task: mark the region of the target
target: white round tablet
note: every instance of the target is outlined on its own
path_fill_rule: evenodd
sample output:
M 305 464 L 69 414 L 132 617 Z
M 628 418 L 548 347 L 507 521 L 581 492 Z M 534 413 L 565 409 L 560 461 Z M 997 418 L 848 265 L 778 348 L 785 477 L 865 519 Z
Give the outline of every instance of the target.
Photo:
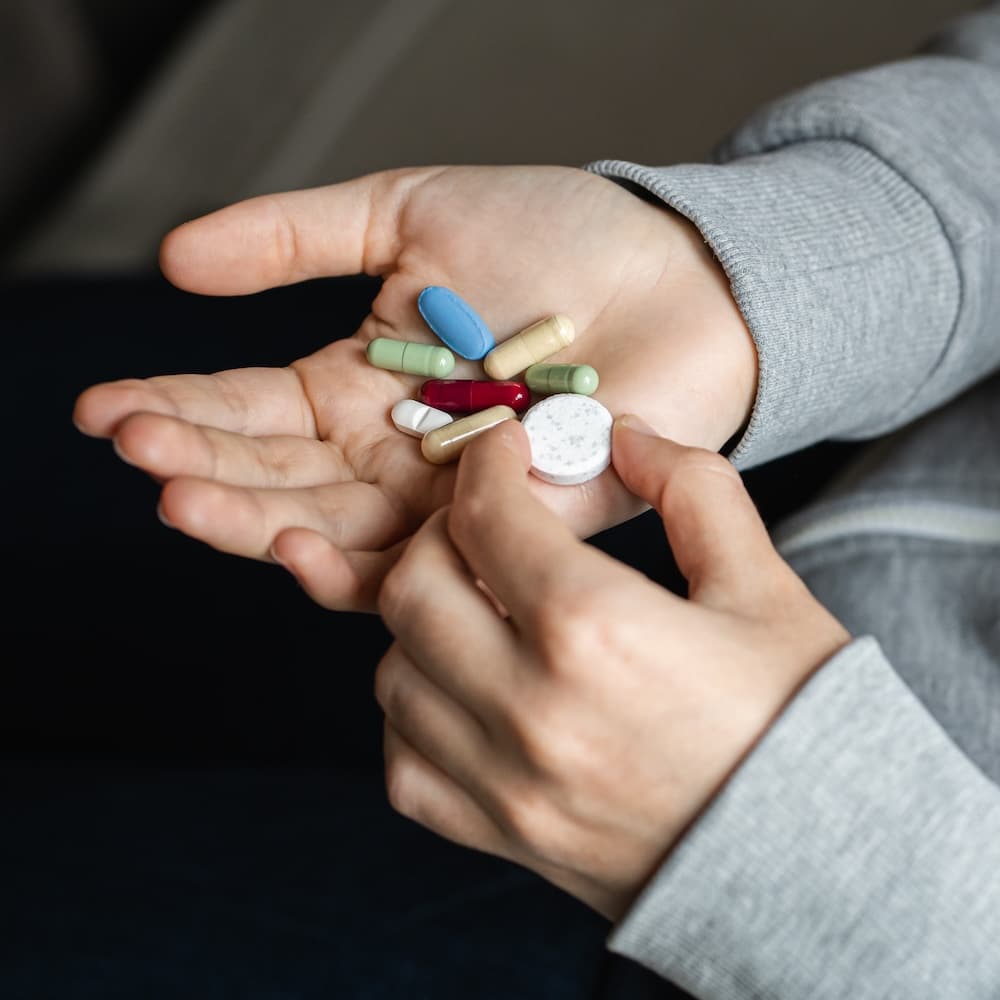
M 613 418 L 607 408 L 593 397 L 574 393 L 558 393 L 542 399 L 527 410 L 520 420 L 530 441 L 532 460 L 531 471 L 542 480 L 558 485 L 576 485 L 594 478 L 610 465 L 611 457 L 611 434 Z

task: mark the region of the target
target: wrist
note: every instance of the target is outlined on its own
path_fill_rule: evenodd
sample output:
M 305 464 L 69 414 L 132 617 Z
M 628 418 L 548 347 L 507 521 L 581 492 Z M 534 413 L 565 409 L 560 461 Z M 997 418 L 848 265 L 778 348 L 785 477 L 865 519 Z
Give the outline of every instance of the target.
M 686 328 L 685 335 L 695 342 L 678 370 L 694 392 L 670 396 L 687 401 L 684 414 L 673 410 L 661 430 L 682 443 L 728 453 L 738 443 L 750 420 L 758 390 L 759 369 L 756 342 L 735 298 L 730 281 L 722 265 L 695 224 L 669 206 L 658 204 L 658 208 L 669 220 L 674 233 L 670 267 L 662 286 L 664 315 L 681 318 Z M 664 396 L 664 405 L 670 406 L 669 398 Z

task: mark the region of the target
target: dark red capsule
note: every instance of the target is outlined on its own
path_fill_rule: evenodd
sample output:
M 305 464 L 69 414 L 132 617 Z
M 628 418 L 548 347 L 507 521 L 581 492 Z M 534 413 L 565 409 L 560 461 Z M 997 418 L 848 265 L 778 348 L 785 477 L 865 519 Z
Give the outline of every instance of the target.
M 422 384 L 419 391 L 419 400 L 425 404 L 446 412 L 475 412 L 497 405 L 508 405 L 517 413 L 523 412 L 530 404 L 531 395 L 529 387 L 524 382 L 512 381 L 461 379 L 429 379 Z

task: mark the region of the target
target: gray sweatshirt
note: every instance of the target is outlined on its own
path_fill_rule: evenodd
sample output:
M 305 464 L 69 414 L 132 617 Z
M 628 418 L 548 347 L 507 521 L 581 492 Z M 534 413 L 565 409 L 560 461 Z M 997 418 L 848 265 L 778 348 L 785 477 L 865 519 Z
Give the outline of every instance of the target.
M 586 168 L 660 199 L 693 221 L 722 264 L 758 348 L 761 378 L 751 420 L 729 457 L 742 470 L 826 439 L 873 441 L 819 499 L 774 528 L 776 545 L 816 595 L 852 632 L 853 641 L 818 670 L 665 861 L 609 937 L 607 944 L 699 998 L 932 998 L 936 1000 L 1000 998 L 1000 6 L 1000 4 L 995 2 L 960 17 L 911 58 L 816 83 L 763 107 L 721 144 L 711 162 L 658 167 L 599 160 Z

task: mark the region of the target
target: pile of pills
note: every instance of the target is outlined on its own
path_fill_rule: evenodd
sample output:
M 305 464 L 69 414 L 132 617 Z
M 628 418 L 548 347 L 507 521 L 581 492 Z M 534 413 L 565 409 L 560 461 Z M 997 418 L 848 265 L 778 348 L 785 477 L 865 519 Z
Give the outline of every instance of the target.
M 425 321 L 444 346 L 384 338 L 373 338 L 367 349 L 367 360 L 376 367 L 426 377 L 416 399 L 401 399 L 390 414 L 399 431 L 420 439 L 422 456 L 436 465 L 454 461 L 472 437 L 507 419 L 521 419 L 531 447 L 533 474 L 556 485 L 575 485 L 596 477 L 610 465 L 612 415 L 593 395 L 599 384 L 598 372 L 587 364 L 550 364 L 546 359 L 574 341 L 576 327 L 568 316 L 557 314 L 545 317 L 500 344 L 473 308 L 452 290 L 436 285 L 424 288 L 418 297 L 418 308 Z M 457 356 L 482 362 L 487 379 L 451 379 Z

